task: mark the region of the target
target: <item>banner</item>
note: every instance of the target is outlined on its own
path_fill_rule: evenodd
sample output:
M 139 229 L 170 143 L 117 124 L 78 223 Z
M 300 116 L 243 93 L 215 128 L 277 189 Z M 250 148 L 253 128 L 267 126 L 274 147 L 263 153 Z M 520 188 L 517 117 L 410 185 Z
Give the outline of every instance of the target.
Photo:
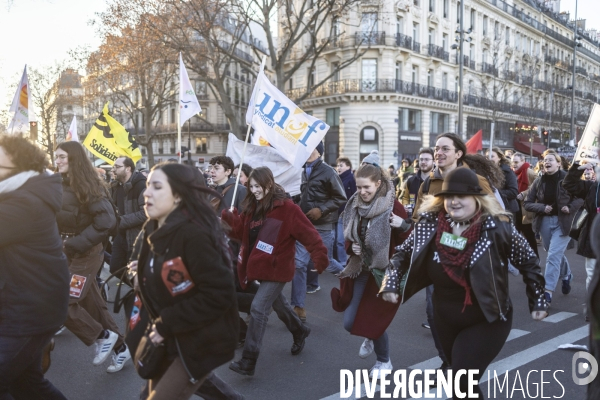
M 66 136 L 65 141 L 72 141 L 79 142 L 77 131 L 76 116 L 74 115 L 68 132 Z
M 183 62 L 181 52 L 180 54 L 180 68 L 179 77 L 180 89 L 179 96 L 180 118 L 179 123 L 181 127 L 186 121 L 202 111 L 201 107 L 194 91 Z
M 583 161 L 593 162 L 594 164 L 598 164 L 598 148 L 600 147 L 598 142 L 600 133 L 600 104 L 594 104 L 582 136 L 579 142 L 575 156 L 573 161 L 576 161 L 580 163 Z
M 255 134 L 260 136 L 252 139 L 253 143 L 267 142 L 296 168 L 301 168 L 328 131 L 329 127 L 325 122 L 305 113 L 270 82 L 262 70 L 258 76 L 255 84 L 246 115 L 246 122 L 255 129 Z
M 254 168 L 261 167 L 268 167 L 272 172 L 276 182 L 282 186 L 292 196 L 300 194 L 300 189 L 302 169 L 296 168 L 289 163 L 278 151 L 271 147 L 248 144 L 244 158 L 244 163 Z M 232 159 L 235 165 L 239 164 L 242 156 L 244 145 L 244 141 L 237 139 L 235 134 L 229 133 L 226 155 Z
M 142 156 L 139 146 L 131 134 L 129 134 L 121 124 L 109 115 L 108 108 L 108 103 L 106 103 L 102 112 L 92 127 L 83 144 L 88 150 L 111 165 L 113 165 L 115 160 L 122 156 L 128 156 L 136 163 Z
M 29 129 L 29 100 L 30 96 L 29 91 L 29 87 L 27 73 L 27 66 L 25 66 L 20 82 L 18 86 L 9 111 L 14 113 L 8 128 L 8 132 L 11 133 L 16 130 L 17 132 L 28 131 Z

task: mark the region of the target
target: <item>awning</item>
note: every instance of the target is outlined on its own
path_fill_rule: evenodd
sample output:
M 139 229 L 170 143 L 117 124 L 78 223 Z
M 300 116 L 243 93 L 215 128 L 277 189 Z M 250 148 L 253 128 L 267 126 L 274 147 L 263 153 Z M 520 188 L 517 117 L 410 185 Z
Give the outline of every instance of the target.
M 524 154 L 529 155 L 530 153 L 530 142 L 514 141 L 513 145 L 514 145 L 515 150 Z M 533 156 L 538 157 L 546 150 L 546 147 L 540 143 L 535 143 L 535 141 L 532 145 L 532 150 Z

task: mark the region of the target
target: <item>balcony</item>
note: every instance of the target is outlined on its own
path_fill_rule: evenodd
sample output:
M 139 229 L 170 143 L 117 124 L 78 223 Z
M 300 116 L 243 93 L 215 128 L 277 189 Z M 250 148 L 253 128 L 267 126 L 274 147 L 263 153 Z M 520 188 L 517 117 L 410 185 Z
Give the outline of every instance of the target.
M 521 79 L 521 83 L 522 85 L 533 86 L 533 79 L 532 77 L 522 76 Z
M 555 57 L 551 56 L 553 55 L 546 54 L 544 57 L 544 61 L 552 65 L 556 64 L 556 63 L 560 60 Z
M 435 45 L 430 43 L 427 48 L 428 50 L 428 55 L 438 58 L 439 58 L 445 61 L 449 61 L 449 53 L 446 51 L 440 46 Z
M 232 44 L 228 42 L 223 40 L 219 40 L 218 43 L 219 47 L 228 52 L 233 56 L 243 61 L 250 62 L 248 63 L 252 63 L 254 62 L 254 58 L 249 54 L 235 47 L 234 47 L 232 52 Z
M 582 67 L 575 67 L 576 74 L 577 73 L 586 76 L 588 76 L 588 73 L 586 69 Z
M 557 60 L 555 64 L 555 66 L 564 70 L 569 70 L 572 68 L 572 64 L 564 61 Z
M 385 31 L 359 31 L 355 33 L 355 45 L 360 46 L 385 45 Z
M 396 35 L 396 46 L 404 48 L 410 50 L 412 50 L 412 37 L 399 33 L 397 34 Z
M 481 72 L 492 75 L 496 77 L 498 76 L 498 72 L 497 68 L 494 65 L 484 62 L 481 65 Z
M 503 74 L 504 75 L 504 79 L 512 81 L 516 83 L 520 82 L 519 81 L 518 74 L 515 72 L 507 70 L 505 70 Z
M 417 53 L 420 53 L 421 49 L 421 44 L 419 42 L 413 41 L 413 43 L 412 50 Z
M 554 86 L 550 83 L 540 80 L 536 80 L 535 83 L 535 88 L 538 89 L 547 91 L 551 91 L 553 87 Z

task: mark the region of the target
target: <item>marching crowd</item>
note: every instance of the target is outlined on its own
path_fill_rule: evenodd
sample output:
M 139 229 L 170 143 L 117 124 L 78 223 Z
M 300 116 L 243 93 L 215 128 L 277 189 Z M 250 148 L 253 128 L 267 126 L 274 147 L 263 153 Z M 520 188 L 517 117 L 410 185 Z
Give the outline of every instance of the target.
M 586 286 L 593 295 L 598 231 L 594 219 L 600 208 L 594 164 L 569 164 L 553 150 L 546 151 L 536 173 L 523 154 L 492 149 L 484 155 L 468 154 L 462 138 L 448 132 L 437 137 L 435 148 L 422 148 L 414 162 L 405 158 L 400 168 L 382 168 L 377 150 L 367 155 L 356 169 L 348 158 L 339 158 L 334 168 L 323 161 L 324 145 L 319 143 L 307 160 L 302 175 L 301 194 L 292 197 L 277 183 L 268 167 L 237 166 L 226 156 L 213 157 L 206 171 L 172 162 L 158 164 L 149 171 L 138 171 L 130 157 L 116 158 L 107 183 L 105 171 L 95 170 L 78 141 L 58 144 L 51 172 L 44 152 L 26 140 L 12 135 L 0 138 L 0 399 L 66 399 L 44 376 L 54 344 L 53 337 L 66 328 L 93 350 L 92 364 L 103 365 L 110 359 L 106 372 L 119 373 L 131 358 L 138 373 L 147 382 L 139 397 L 143 399 L 189 399 L 194 393 L 206 399 L 243 399 L 242 395 L 212 372 L 232 360 L 228 368 L 242 375 L 254 375 L 269 317 L 273 310 L 291 334 L 291 355 L 300 355 L 311 332 L 305 296 L 320 290 L 319 274 L 326 271 L 339 277 L 339 287 L 332 288 L 332 309 L 343 314 L 343 329 L 365 339 L 357 353 L 361 357 L 376 356 L 370 374 L 393 369 L 387 329 L 401 305 L 422 289 L 426 289 L 426 322 L 442 362 L 441 369 L 486 369 L 505 344 L 512 325 L 513 303 L 508 294 L 509 273 L 523 276 L 525 295 L 531 316 L 538 321 L 547 317 L 559 282 L 562 294 L 570 294 L 573 276 L 564 251 L 577 240 L 577 253 L 585 258 Z M 119 285 L 114 311 L 125 308 L 126 330 L 120 331 L 106 303 L 106 284 L 99 276 L 106 262 Z M 593 297 L 585 319 L 598 320 L 595 314 L 599 304 Z M 540 266 L 538 239 L 547 253 L 545 266 Z M 291 281 L 291 297 L 288 301 L 282 290 Z M 460 382 L 461 392 L 467 392 L 467 375 Z M 236 348 L 243 348 L 240 359 L 234 360 Z

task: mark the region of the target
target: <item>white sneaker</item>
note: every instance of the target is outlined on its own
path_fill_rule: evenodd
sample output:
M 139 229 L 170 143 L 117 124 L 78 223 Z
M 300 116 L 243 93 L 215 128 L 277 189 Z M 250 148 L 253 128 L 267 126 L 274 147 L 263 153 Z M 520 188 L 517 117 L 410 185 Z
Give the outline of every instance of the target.
M 93 365 L 97 366 L 105 362 L 109 356 L 115 345 L 118 339 L 118 335 L 116 333 L 109 330 L 109 338 L 105 339 L 100 339 L 96 340 L 95 345 L 95 353 L 93 361 Z
M 60 335 L 66 328 L 63 324 L 55 334 L 55 336 Z
M 371 368 L 369 373 L 369 377 L 372 378 L 375 370 L 379 371 L 378 375 L 378 379 L 381 375 L 381 371 L 383 370 L 387 370 L 392 371 L 393 367 L 390 359 L 388 362 L 383 363 L 379 361 L 376 361 L 375 365 Z
M 120 371 L 128 360 L 132 358 L 128 347 L 126 346 L 125 350 L 117 354 L 116 355 L 113 351 L 111 363 L 107 369 L 107 373 L 112 373 Z
M 364 359 L 365 358 L 372 354 L 374 350 L 374 345 L 372 340 L 367 338 L 366 338 L 362 344 L 359 351 L 359 357 Z

